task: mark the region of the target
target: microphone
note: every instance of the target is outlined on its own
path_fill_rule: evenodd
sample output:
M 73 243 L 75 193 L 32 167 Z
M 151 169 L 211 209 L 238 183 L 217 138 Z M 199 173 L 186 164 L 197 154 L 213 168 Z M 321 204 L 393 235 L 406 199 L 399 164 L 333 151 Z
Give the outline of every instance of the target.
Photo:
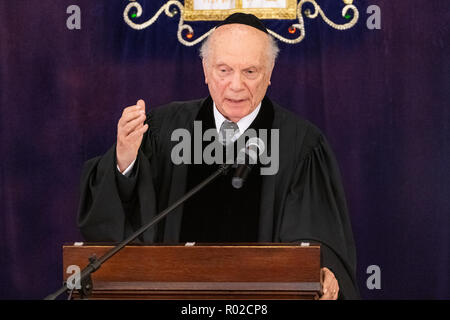
M 265 148 L 265 144 L 261 139 L 256 137 L 251 137 L 247 142 L 245 148 L 243 148 L 238 152 L 236 163 L 233 167 L 236 169 L 232 178 L 232 186 L 237 189 L 241 188 L 246 180 L 250 172 L 253 167 L 257 162 L 258 157 L 264 152 Z

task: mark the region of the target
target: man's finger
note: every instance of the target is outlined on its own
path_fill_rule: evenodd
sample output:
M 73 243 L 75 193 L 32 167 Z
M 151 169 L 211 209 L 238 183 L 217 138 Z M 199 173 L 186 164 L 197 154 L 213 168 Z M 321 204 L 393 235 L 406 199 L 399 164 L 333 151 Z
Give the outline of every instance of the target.
M 339 290 L 337 290 L 332 298 L 333 300 L 337 300 L 339 296 Z
M 141 107 L 136 105 L 132 105 L 130 106 L 129 106 L 123 109 L 122 116 L 132 111 L 139 110 L 143 108 Z
M 323 294 L 326 295 L 331 295 L 332 289 L 330 282 L 328 279 L 326 279 L 323 285 Z
M 331 298 L 332 299 L 336 299 L 339 288 L 338 287 L 337 280 L 333 278 L 333 279 L 329 287 Z
M 137 101 L 137 106 L 141 107 L 141 109 L 145 111 L 145 101 L 141 99 Z
M 333 281 L 333 276 L 331 274 L 328 270 L 324 268 L 323 273 L 323 280 L 322 286 L 323 284 L 324 291 L 329 289 L 332 279 Z
M 145 124 L 145 125 L 137 129 L 136 129 L 127 136 L 127 138 L 134 138 L 138 137 L 142 135 L 146 132 L 148 128 L 148 124 Z
M 131 121 L 138 118 L 142 115 L 145 115 L 145 111 L 138 110 L 134 110 L 126 113 L 120 118 L 118 125 L 119 127 L 123 127 L 125 126 Z
M 323 300 L 331 300 L 333 299 L 333 295 L 329 292 L 325 293 L 318 299 Z
M 333 300 L 337 299 L 338 294 L 339 290 L 339 285 L 337 280 L 332 272 L 330 271 L 327 275 L 327 289 L 329 296 L 330 294 L 330 299 L 334 299 Z
M 137 118 L 129 122 L 122 128 L 121 133 L 127 136 L 137 128 L 143 125 L 143 123 L 145 120 L 145 115 L 142 115 Z

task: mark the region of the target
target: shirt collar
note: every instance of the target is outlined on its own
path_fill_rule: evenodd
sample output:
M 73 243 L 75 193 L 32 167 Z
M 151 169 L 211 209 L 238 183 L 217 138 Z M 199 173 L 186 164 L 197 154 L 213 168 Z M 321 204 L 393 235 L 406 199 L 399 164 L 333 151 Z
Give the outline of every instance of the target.
M 246 116 L 242 118 L 236 123 L 239 129 L 239 136 L 247 130 L 248 128 L 257 116 L 261 107 L 261 101 L 258 106 L 251 113 Z M 226 120 L 227 120 L 218 110 L 216 106 L 215 102 L 213 102 L 213 108 L 216 127 L 216 128 L 218 132 L 219 133 L 222 123 Z

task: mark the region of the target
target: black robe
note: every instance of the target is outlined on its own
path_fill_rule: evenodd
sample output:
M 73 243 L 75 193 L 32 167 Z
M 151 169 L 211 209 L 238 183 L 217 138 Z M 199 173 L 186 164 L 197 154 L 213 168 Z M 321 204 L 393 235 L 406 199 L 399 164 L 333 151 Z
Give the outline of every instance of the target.
M 355 278 L 356 258 L 354 242 L 338 165 L 324 136 L 314 125 L 272 102 L 266 97 L 262 104 L 269 104 L 273 110 L 272 129 L 279 129 L 279 169 L 276 175 L 261 176 L 261 187 L 257 236 L 258 242 L 281 242 L 312 241 L 321 243 L 322 265 L 332 270 L 339 282 L 340 298 L 354 299 L 360 297 Z M 105 155 L 86 161 L 81 180 L 81 196 L 78 219 L 78 225 L 85 239 L 94 242 L 119 242 L 178 199 L 186 192 L 189 164 L 173 165 L 171 158 L 171 150 L 179 141 L 171 141 L 171 135 L 174 129 L 186 128 L 193 134 L 193 123 L 202 108 L 212 108 L 212 102 L 209 98 L 199 100 L 173 103 L 154 109 L 149 115 L 149 129 L 144 136 L 131 177 L 125 177 L 117 171 L 114 145 Z M 183 207 L 179 207 L 164 219 L 164 223 L 144 233 L 140 240 L 145 243 L 163 242 L 168 243 L 179 243 L 183 217 Z
M 249 243 L 258 241 L 258 232 L 262 178 L 260 171 L 265 165 L 258 162 L 252 168 L 243 186 L 239 189 L 234 188 L 231 183 L 235 169 L 230 169 L 226 174 L 222 174 L 195 195 L 184 203 L 179 242 L 214 243 L 218 242 L 225 243 L 234 242 Z M 208 99 L 202 106 L 195 120 L 202 124 L 202 134 L 211 129 L 215 135 L 215 140 L 203 142 L 202 150 L 207 150 L 209 144 L 222 151 L 221 160 L 214 164 L 201 163 L 195 164 L 194 160 L 195 146 L 194 148 L 195 138 L 191 136 L 191 164 L 188 168 L 187 179 L 187 189 L 190 190 L 216 171 L 227 159 L 232 157 L 236 158 L 240 144 L 245 145 L 246 135 L 244 134 L 232 144 L 225 146 L 219 143 L 212 104 L 212 100 Z M 268 131 L 272 128 L 273 120 L 273 106 L 268 99 L 264 99 L 259 112 L 246 131 L 247 135 L 254 130 L 257 137 L 260 130 Z M 264 141 L 265 149 L 270 151 L 270 134 L 265 138 L 260 136 Z

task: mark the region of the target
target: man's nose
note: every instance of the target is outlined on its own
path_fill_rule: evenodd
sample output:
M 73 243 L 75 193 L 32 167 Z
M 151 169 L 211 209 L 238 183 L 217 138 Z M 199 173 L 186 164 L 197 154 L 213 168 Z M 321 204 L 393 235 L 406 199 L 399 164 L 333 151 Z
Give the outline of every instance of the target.
M 235 72 L 232 76 L 231 82 L 230 85 L 230 89 L 234 91 L 239 91 L 243 89 L 244 87 L 243 81 L 242 80 L 242 76 L 240 72 Z

